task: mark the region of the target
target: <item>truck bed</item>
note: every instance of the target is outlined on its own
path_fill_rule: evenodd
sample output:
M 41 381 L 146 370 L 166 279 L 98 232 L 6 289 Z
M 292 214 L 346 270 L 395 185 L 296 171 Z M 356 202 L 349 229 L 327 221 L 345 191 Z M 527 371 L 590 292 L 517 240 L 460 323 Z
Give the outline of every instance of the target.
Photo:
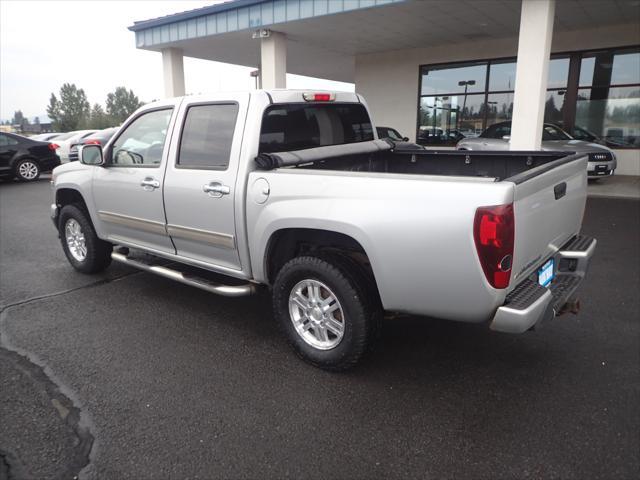
M 308 150 L 267 154 L 274 162 L 274 166 L 304 169 L 426 175 L 477 177 L 491 178 L 497 181 L 508 179 L 516 184 L 531 176 L 526 173 L 546 164 L 549 169 L 574 160 L 579 156 L 567 152 L 533 151 L 474 151 L 426 150 L 413 144 L 391 144 L 389 149 L 384 149 L 384 142 L 377 141 L 359 145 L 322 147 Z M 531 174 L 541 173 L 548 169 L 539 169 Z M 372 148 L 370 144 L 375 144 L 376 148 Z

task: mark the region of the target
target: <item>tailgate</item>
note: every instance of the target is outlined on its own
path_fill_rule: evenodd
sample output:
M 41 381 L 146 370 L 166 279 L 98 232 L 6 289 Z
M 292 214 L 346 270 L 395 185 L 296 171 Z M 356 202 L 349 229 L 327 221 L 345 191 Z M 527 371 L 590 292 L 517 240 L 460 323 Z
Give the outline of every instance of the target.
M 514 195 L 515 235 L 514 257 L 510 290 L 536 270 L 573 236 L 579 233 L 585 208 L 587 189 L 587 155 L 572 155 L 541 166 L 507 179 L 515 184 Z

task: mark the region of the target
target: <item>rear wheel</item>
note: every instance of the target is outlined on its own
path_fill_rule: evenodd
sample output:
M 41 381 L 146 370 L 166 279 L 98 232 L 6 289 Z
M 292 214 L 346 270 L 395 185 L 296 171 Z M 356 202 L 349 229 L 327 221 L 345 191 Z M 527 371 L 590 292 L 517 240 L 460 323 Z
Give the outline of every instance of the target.
M 341 262 L 338 258 L 324 259 L 308 256 L 293 258 L 284 265 L 278 274 L 273 289 L 273 302 L 276 319 L 295 351 L 306 361 L 320 368 L 335 371 L 345 370 L 354 366 L 360 359 L 374 340 L 380 318 L 380 310 L 375 302 L 371 300 L 371 294 L 366 287 L 350 269 L 346 262 Z
M 88 214 L 77 205 L 67 205 L 61 210 L 59 220 L 59 232 L 63 249 L 68 260 L 75 269 L 83 273 L 97 273 L 108 267 L 111 261 L 112 244 L 99 239 L 96 234 Z
M 18 162 L 16 166 L 16 177 L 21 181 L 25 182 L 34 181 L 38 179 L 40 175 L 41 171 L 39 164 L 35 161 L 31 159 L 23 159 Z

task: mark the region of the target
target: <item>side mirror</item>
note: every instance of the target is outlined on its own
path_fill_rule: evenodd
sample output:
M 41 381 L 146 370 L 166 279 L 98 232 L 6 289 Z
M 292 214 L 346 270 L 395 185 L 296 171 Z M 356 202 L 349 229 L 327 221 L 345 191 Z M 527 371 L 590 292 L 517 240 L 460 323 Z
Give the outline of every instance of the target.
M 408 137 L 404 137 L 401 139 L 405 142 L 409 142 L 409 138 Z
M 506 135 L 502 136 L 502 139 L 508 141 L 510 140 L 510 135 Z
M 89 144 L 91 145 L 80 145 L 78 148 L 78 155 L 81 163 L 86 165 L 90 165 L 99 166 L 104 165 L 104 160 L 103 156 L 102 147 L 99 145 Z

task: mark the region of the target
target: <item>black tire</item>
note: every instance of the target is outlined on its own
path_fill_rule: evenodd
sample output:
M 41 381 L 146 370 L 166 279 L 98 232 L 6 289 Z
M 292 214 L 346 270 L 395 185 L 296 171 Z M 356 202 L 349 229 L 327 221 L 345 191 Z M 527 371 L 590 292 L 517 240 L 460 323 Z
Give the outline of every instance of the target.
M 366 282 L 362 282 L 362 277 L 344 261 L 338 257 L 321 258 L 310 256 L 301 256 L 288 261 L 278 273 L 273 286 L 273 307 L 276 320 L 289 342 L 300 357 L 314 366 L 331 371 L 344 371 L 356 365 L 374 341 L 381 319 L 381 310 Z M 314 280 L 327 286 L 338 300 L 342 310 L 343 336 L 337 345 L 329 349 L 321 349 L 309 344 L 295 328 L 289 309 L 289 298 L 295 286 L 303 280 Z
M 41 172 L 41 168 L 39 164 L 36 160 L 29 158 L 24 158 L 17 162 L 15 169 L 15 175 L 18 180 L 22 182 L 30 182 L 38 180 L 40 176 Z
M 70 263 L 77 271 L 88 274 L 100 272 L 107 268 L 111 262 L 111 253 L 114 246 L 110 243 L 102 240 L 98 238 L 89 216 L 84 209 L 77 205 L 71 204 L 63 207 L 59 216 L 59 231 L 62 247 L 67 258 Z M 86 250 L 86 254 L 83 259 L 76 258 L 70 249 L 67 239 L 66 228 L 71 219 L 76 221 L 84 238 L 84 243 Z

